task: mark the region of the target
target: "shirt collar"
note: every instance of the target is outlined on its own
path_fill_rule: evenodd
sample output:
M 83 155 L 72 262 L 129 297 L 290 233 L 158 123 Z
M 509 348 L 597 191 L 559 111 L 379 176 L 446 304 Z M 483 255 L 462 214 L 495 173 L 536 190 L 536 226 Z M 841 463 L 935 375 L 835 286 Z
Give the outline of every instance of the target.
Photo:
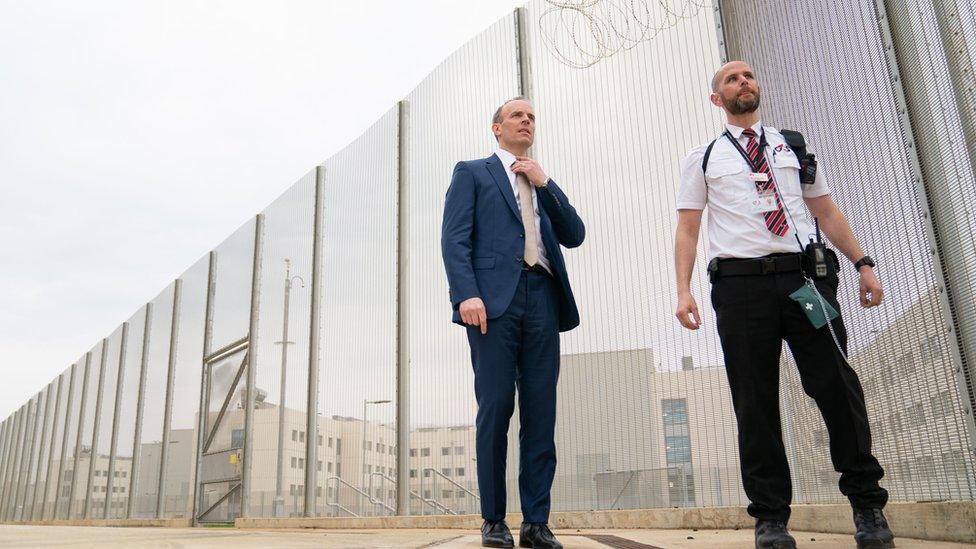
M 514 154 L 506 150 L 500 148 L 494 153 L 500 160 L 506 170 L 511 170 L 511 165 L 517 160 Z
M 726 123 L 726 127 L 729 132 L 735 139 L 739 139 L 744 130 L 745 129 L 728 123 Z M 753 131 L 759 136 L 762 132 L 762 124 L 761 120 L 752 126 Z

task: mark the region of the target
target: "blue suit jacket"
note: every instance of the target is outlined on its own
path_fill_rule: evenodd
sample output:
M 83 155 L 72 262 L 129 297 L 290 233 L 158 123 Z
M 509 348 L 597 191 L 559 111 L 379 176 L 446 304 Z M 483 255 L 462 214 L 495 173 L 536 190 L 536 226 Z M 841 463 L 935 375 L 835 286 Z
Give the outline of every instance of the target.
M 451 184 L 446 195 L 441 238 L 442 253 L 449 284 L 454 323 L 462 324 L 458 310 L 459 304 L 468 298 L 479 297 L 484 301 L 488 320 L 498 318 L 506 311 L 514 296 L 522 271 L 524 244 L 523 226 L 513 190 L 505 170 L 499 158 L 494 154 L 486 159 L 459 162 L 455 167 Z M 560 289 L 558 329 L 566 332 L 579 325 L 579 314 L 570 285 L 560 245 L 570 248 L 579 246 L 584 241 L 585 231 L 584 224 L 563 193 L 551 179 L 545 188 L 536 188 L 541 224 L 541 236 L 551 268 Z

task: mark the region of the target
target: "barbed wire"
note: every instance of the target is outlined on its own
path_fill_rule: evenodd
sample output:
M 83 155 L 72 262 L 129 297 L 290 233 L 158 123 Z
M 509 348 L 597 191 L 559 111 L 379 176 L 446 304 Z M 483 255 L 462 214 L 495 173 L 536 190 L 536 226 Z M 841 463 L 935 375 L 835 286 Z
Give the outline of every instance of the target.
M 562 63 L 575 68 L 588 68 L 603 59 L 632 48 L 644 41 L 652 39 L 661 31 L 675 26 L 679 21 L 693 17 L 704 7 L 711 5 L 711 0 L 544 0 L 548 6 L 539 17 L 539 29 L 547 49 Z

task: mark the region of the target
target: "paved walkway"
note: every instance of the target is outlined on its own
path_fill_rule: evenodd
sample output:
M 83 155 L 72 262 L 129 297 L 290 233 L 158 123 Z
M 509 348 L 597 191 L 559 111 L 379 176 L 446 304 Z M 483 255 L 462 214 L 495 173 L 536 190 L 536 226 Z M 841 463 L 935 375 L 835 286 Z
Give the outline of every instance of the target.
M 0 548 L 121 548 L 125 547 L 181 549 L 186 548 L 303 548 L 352 549 L 405 548 L 417 549 L 434 548 L 440 549 L 480 547 L 480 536 L 468 531 L 456 530 L 241 530 L 230 528 L 204 528 L 186 529 L 164 528 L 120 528 L 0 525 Z M 583 531 L 556 531 L 557 535 L 567 549 L 581 549 L 614 547 L 640 549 L 696 548 L 753 549 L 752 531 L 711 530 L 693 531 L 663 530 L 587 530 Z M 800 547 L 815 549 L 851 548 L 855 545 L 851 536 L 794 532 Z M 927 548 L 936 549 L 956 549 L 973 545 L 898 539 L 897 549 Z

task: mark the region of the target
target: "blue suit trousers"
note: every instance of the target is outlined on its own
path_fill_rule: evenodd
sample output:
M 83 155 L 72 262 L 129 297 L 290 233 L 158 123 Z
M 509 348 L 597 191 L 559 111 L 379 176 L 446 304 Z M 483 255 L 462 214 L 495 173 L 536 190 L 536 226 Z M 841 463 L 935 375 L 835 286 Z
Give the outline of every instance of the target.
M 519 491 L 524 522 L 548 523 L 550 508 L 550 492 L 556 465 L 554 434 L 556 411 L 556 388 L 559 372 L 559 289 L 555 280 L 546 274 L 523 270 L 515 295 L 507 310 L 499 317 L 489 321 L 486 335 L 482 335 L 478 327 L 467 327 L 475 378 L 475 390 L 478 406 L 476 430 L 477 471 L 480 490 L 482 518 L 493 521 L 504 519 L 506 509 L 506 470 L 507 436 L 517 390 L 520 414 L 519 448 L 520 452 Z

